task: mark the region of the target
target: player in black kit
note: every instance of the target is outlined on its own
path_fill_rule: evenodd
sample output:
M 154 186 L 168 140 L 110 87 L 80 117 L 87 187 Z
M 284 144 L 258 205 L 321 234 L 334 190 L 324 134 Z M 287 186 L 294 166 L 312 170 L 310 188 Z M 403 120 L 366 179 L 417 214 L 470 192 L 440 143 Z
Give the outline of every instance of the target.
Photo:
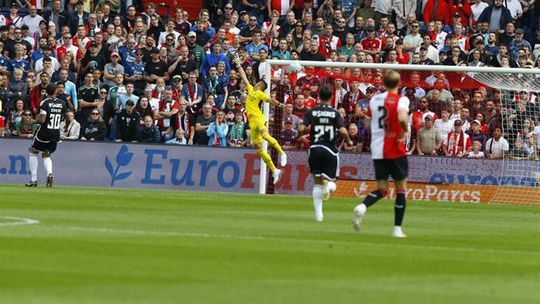
M 46 187 L 52 188 L 54 181 L 52 173 L 52 165 L 51 154 L 56 151 L 57 143 L 60 139 L 60 122 L 65 119 L 66 107 L 65 102 L 55 97 L 56 85 L 50 84 L 46 87 L 47 98 L 42 101 L 40 105 L 40 109 L 38 114 L 36 120 L 40 125 L 34 136 L 30 150 L 29 161 L 31 176 L 31 181 L 26 184 L 27 187 L 37 187 L 38 155 L 41 151 L 44 166 L 47 173 L 47 180 Z
M 342 118 L 339 112 L 330 105 L 332 97 L 332 90 L 328 85 L 324 85 L 319 90 L 319 105 L 307 112 L 303 120 L 298 129 L 298 134 L 301 135 L 306 127 L 310 127 L 310 140 L 309 157 L 308 161 L 314 181 L 313 192 L 313 198 L 315 213 L 315 220 L 319 222 L 323 221 L 322 203 L 323 199 L 327 200 L 332 192 L 336 190 L 336 186 L 335 181 L 339 174 L 339 157 L 336 143 L 340 134 L 348 144 L 353 145 L 346 128 L 344 127 Z

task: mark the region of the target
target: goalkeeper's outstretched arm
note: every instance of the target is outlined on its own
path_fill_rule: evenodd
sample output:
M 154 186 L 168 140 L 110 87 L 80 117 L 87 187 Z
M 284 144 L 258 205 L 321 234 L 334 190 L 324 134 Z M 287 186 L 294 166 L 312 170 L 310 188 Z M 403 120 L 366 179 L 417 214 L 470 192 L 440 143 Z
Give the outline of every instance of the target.
M 246 74 L 241 64 L 240 59 L 237 54 L 234 59 L 234 61 L 237 67 L 238 71 L 240 75 L 241 80 L 247 85 L 250 84 Z

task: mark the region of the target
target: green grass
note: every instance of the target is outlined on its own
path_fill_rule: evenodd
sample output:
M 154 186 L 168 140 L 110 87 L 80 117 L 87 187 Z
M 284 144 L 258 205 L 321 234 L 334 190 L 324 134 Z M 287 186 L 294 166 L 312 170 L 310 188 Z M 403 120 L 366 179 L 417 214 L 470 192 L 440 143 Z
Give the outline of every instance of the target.
M 0 303 L 247 303 L 540 303 L 540 208 L 523 206 L 457 204 L 409 203 L 404 226 L 409 239 L 394 239 L 390 237 L 393 220 L 393 209 L 389 201 L 381 202 L 368 210 L 361 234 L 353 233 L 350 222 L 356 199 L 333 199 L 325 204 L 325 223 L 317 223 L 312 220 L 312 206 L 310 197 L 268 196 L 212 193 L 82 188 L 28 189 L 18 186 L 0 186 Z M 40 224 L 9 226 L 7 216 L 38 220 Z

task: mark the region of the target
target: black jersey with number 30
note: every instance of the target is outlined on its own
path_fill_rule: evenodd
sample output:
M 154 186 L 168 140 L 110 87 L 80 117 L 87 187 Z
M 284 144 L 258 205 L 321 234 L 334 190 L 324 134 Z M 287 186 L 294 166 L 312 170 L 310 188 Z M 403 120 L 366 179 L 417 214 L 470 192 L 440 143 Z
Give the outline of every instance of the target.
M 311 146 L 318 145 L 323 145 L 331 149 L 332 151 L 337 152 L 336 144 L 339 134 L 339 130 L 343 125 L 343 120 L 339 112 L 331 106 L 325 105 L 319 105 L 306 113 L 303 122 L 304 126 L 311 126 L 310 137 Z
M 48 98 L 43 100 L 40 106 L 40 113 L 46 115 L 45 121 L 39 127 L 35 135 L 40 141 L 45 142 L 51 142 L 49 141 L 58 142 L 60 139 L 60 125 L 65 116 L 66 111 L 66 107 L 64 103 L 60 100 L 56 98 Z

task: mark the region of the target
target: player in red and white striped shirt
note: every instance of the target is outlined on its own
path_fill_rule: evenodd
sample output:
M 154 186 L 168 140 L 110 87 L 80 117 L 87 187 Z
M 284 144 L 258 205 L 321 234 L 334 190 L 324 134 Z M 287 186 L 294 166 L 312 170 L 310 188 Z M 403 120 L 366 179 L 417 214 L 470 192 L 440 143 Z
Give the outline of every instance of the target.
M 395 213 L 393 236 L 400 238 L 406 237 L 401 227 L 406 207 L 406 180 L 408 173 L 408 165 L 405 146 L 405 137 L 408 130 L 408 122 L 409 98 L 399 95 L 398 90 L 400 79 L 400 74 L 390 69 L 383 77 L 383 82 L 387 92 L 377 94 L 371 98 L 368 110 L 366 115 L 371 129 L 371 149 L 378 189 L 367 195 L 363 203 L 358 205 L 354 210 L 353 228 L 359 232 L 362 218 L 369 207 L 388 194 L 388 177 L 390 176 L 394 179 L 396 188 Z

